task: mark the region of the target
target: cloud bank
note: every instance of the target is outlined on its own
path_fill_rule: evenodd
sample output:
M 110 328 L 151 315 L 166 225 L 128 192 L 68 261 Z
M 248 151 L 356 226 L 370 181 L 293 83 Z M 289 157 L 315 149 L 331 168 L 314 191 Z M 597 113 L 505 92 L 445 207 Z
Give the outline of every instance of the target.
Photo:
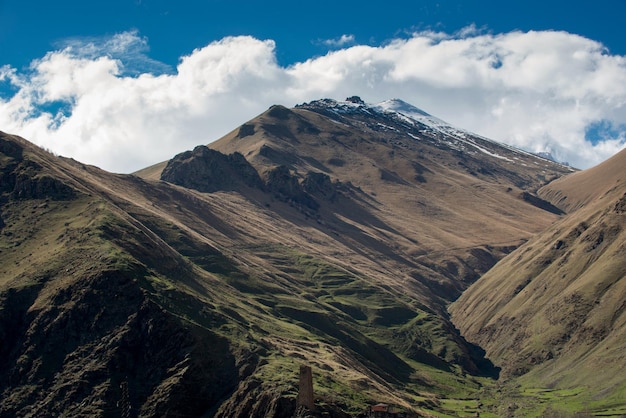
M 130 31 L 103 40 L 75 40 L 33 62 L 27 71 L 0 65 L 0 130 L 17 134 L 55 152 L 115 172 L 130 172 L 167 159 L 196 145 L 210 143 L 274 104 L 292 105 L 320 98 L 342 99 L 355 94 L 372 103 L 398 97 L 448 122 L 490 138 L 534 152 L 550 152 L 558 159 L 580 168 L 591 167 L 619 151 L 626 145 L 626 57 L 609 54 L 600 43 L 565 32 L 515 32 L 493 35 L 472 30 L 451 35 L 437 32 L 421 32 L 377 46 L 353 45 L 285 67 L 277 64 L 274 41 L 243 36 L 223 38 L 182 57 L 174 70 L 149 58 L 147 40 Z

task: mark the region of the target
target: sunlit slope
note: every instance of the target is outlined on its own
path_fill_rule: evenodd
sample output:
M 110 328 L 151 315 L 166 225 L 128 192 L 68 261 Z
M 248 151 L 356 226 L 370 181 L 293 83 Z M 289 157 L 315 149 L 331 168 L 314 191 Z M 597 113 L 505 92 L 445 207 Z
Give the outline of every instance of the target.
M 625 149 L 603 163 L 589 169 L 572 174 L 558 179 L 541 188 L 538 192 L 540 196 L 569 213 L 591 204 L 594 204 L 596 200 L 602 199 L 605 195 L 611 198 L 623 188 L 626 181 L 626 173 L 624 166 L 626 159 L 624 155 Z
M 548 186 L 553 192 L 580 198 L 570 208 L 577 210 L 509 255 L 467 290 L 450 308 L 453 321 L 467 338 L 485 348 L 489 357 L 508 375 L 529 374 L 525 377 L 538 380 L 542 385 L 567 387 L 578 386 L 588 387 L 592 393 L 604 396 L 624 390 L 626 358 L 623 353 L 626 342 L 626 219 L 626 151 L 587 172 L 576 173 Z M 595 180 L 594 175 L 604 176 L 600 181 Z
M 446 305 L 513 248 L 559 218 L 558 211 L 534 195 L 540 185 L 571 170 L 454 129 L 454 137 L 391 113 L 377 113 L 367 106 L 322 102 L 290 110 L 277 105 L 214 144 L 190 151 L 135 175 L 118 175 L 50 154 L 17 137 L 1 134 L 0 259 L 1 413 L 11 415 L 71 414 L 117 416 L 127 402 L 138 415 L 290 416 L 294 412 L 299 364 L 313 365 L 319 408 L 338 417 L 359 412 L 369 404 L 384 401 L 417 411 L 442 410 L 437 398 L 475 396 L 485 377 L 497 374 L 480 350 L 460 337 L 447 316 Z

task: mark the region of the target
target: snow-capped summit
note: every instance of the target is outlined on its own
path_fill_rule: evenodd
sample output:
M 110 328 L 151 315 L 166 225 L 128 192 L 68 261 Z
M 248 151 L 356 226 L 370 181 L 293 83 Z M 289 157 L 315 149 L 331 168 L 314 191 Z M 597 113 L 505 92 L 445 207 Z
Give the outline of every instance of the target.
M 431 115 L 423 110 L 404 101 L 396 98 L 373 104 L 366 103 L 358 96 L 352 96 L 343 101 L 339 101 L 331 99 L 326 99 L 318 100 L 302 105 L 304 107 L 315 108 L 318 110 L 326 110 L 337 114 L 354 113 L 356 112 L 391 118 L 400 123 L 411 126 L 436 131 L 464 139 L 469 132 L 454 127 L 448 123 L 438 118 Z
M 404 114 L 415 118 L 426 117 L 432 118 L 432 116 L 426 112 L 400 99 L 395 98 L 393 99 L 389 99 L 372 106 L 373 107 L 385 111 L 392 111 Z
M 374 130 L 382 130 L 393 131 L 400 135 L 415 141 L 429 141 L 439 147 L 470 153 L 480 153 L 493 158 L 511 161 L 521 154 L 527 155 L 531 153 L 490 139 L 452 125 L 403 100 L 396 98 L 373 104 L 367 103 L 358 96 L 352 96 L 343 101 L 339 101 L 332 99 L 322 99 L 303 104 L 295 107 L 314 111 L 325 115 L 341 123 L 350 125 L 356 123 L 365 124 Z
M 454 127 L 441 119 L 437 118 L 422 110 L 400 99 L 391 99 L 371 106 L 372 109 L 381 113 L 392 114 L 402 119 L 404 118 L 408 119 L 408 122 L 417 122 L 434 130 L 442 131 L 449 135 L 465 137 L 468 132 L 462 130 Z

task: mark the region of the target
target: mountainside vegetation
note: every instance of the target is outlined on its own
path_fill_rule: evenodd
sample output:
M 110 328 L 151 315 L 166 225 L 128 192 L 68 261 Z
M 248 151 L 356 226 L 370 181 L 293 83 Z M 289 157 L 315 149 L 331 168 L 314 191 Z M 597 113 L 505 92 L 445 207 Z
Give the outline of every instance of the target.
M 626 342 L 626 187 L 626 150 L 593 169 L 567 176 L 543 188 L 540 193 L 572 213 L 535 237 L 505 258 L 466 291 L 451 307 L 452 319 L 466 337 L 487 350 L 488 357 L 501 367 L 503 376 L 523 376 L 518 380 L 527 385 L 556 389 L 579 390 L 579 403 L 589 406 L 603 402 L 619 406 L 615 415 L 625 413 L 626 386 L 623 371 L 626 367 L 626 357 L 623 353 Z M 608 415 L 612 413 L 599 408 L 599 412 Z
M 508 253 L 542 239 L 539 233 L 562 224 L 548 245 L 562 241 L 558 254 L 570 252 L 579 241 L 592 245 L 598 233 L 604 237 L 591 252 L 607 254 L 603 268 L 618 272 L 624 255 L 621 211 L 603 219 L 587 210 L 586 227 L 577 237 L 568 228 L 570 206 L 561 205 L 559 193 L 540 188 L 574 170 L 465 132 L 357 101 L 338 102 L 323 100 L 288 109 L 277 105 L 218 140 L 131 175 L 118 175 L 50 154 L 19 137 L 0 133 L 0 416 L 120 416 L 129 411 L 138 416 L 205 416 L 228 417 L 355 416 L 374 403 L 385 402 L 411 413 L 432 416 L 504 415 L 502 399 L 510 388 L 497 389 L 503 379 L 522 374 L 531 389 L 551 387 L 539 370 L 548 352 L 528 350 L 515 362 L 476 335 L 504 336 L 508 329 L 483 327 L 475 331 L 456 312 L 486 323 L 492 319 L 475 315 L 455 302 L 452 321 L 447 307 L 470 287 L 470 296 Z M 621 295 L 612 291 L 619 278 L 617 273 L 610 279 L 591 277 L 587 290 L 569 294 L 578 297 L 570 310 L 554 305 L 556 322 L 576 321 L 580 305 L 618 306 Z M 297 403 L 299 365 L 313 366 L 316 411 L 303 411 Z M 594 312 L 584 344 L 619 340 L 620 315 L 609 327 Z M 553 358 L 579 341 L 554 332 L 540 345 L 551 344 Z M 523 394 L 528 401 L 551 408 L 543 392 Z M 543 256 L 543 240 L 531 250 Z M 611 345 L 606 352 L 618 358 L 618 347 Z M 594 364 L 606 361 L 599 350 Z M 559 263 L 556 256 L 543 267 Z M 503 304 L 509 291 L 501 290 Z

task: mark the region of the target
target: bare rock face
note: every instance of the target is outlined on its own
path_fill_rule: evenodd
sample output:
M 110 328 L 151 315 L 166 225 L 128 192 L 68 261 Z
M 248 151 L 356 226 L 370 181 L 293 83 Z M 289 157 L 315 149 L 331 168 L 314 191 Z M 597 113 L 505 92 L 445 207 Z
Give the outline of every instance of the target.
M 313 195 L 321 197 L 326 200 L 330 201 L 334 201 L 337 195 L 337 191 L 329 176 L 323 173 L 315 172 L 308 172 L 303 181 L 302 186 L 304 191 Z
M 9 197 L 13 199 L 43 199 L 48 198 L 54 200 L 63 200 L 72 199 L 75 195 L 75 191 L 69 186 L 59 179 L 42 173 L 42 167 L 34 161 L 23 158 L 23 149 L 18 143 L 11 141 L 0 139 L 0 155 L 4 155 L 4 160 L 0 165 L 0 193 L 9 193 Z
M 65 200 L 73 198 L 75 194 L 74 190 L 64 183 L 52 177 L 43 175 L 38 177 L 19 176 L 16 180 L 13 192 L 13 197 L 19 199 L 39 199 L 50 198 L 54 200 Z
M 240 153 L 226 155 L 205 146 L 198 146 L 192 151 L 187 151 L 179 154 L 169 161 L 161 176 L 161 180 L 203 192 L 229 191 L 236 190 L 242 186 L 253 187 L 263 189 L 263 182 L 257 172 Z
M 539 208 L 558 215 L 563 215 L 565 212 L 549 202 L 539 197 L 525 191 L 520 194 L 520 198 L 524 201 L 529 203 Z
M 285 166 L 279 166 L 268 172 L 267 177 L 267 188 L 277 196 L 281 200 L 291 202 L 305 207 L 314 211 L 319 208 L 319 203 L 303 189 L 296 176 L 291 174 L 289 168 Z
M 249 378 L 241 383 L 235 392 L 225 403 L 221 405 L 215 416 L 216 418 L 245 417 L 256 417 L 287 418 L 293 417 L 296 410 L 296 405 L 295 398 L 286 396 L 277 388 L 269 388 L 263 385 L 263 382 L 255 378 Z
M 0 153 L 12 158 L 16 159 L 21 160 L 23 152 L 23 148 L 16 143 L 17 142 L 7 140 L 0 138 Z

